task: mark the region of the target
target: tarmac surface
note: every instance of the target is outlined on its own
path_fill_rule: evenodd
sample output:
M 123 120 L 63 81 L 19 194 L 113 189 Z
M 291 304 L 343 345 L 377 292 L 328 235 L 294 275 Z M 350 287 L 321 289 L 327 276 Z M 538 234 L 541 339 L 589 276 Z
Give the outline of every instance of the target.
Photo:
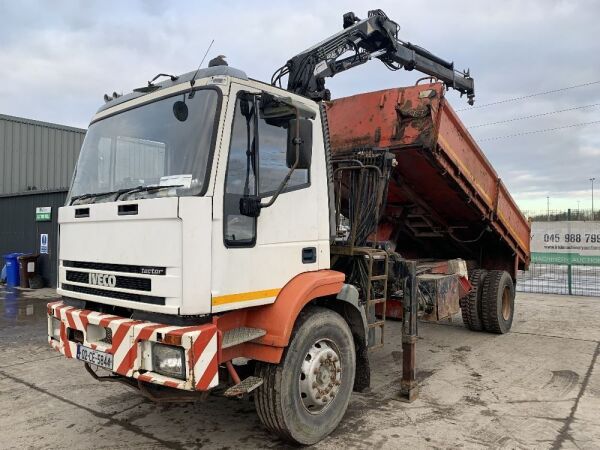
M 499 449 L 566 448 L 600 449 L 600 298 L 541 295 L 518 293 L 516 314 L 512 331 L 502 336 L 471 332 L 463 328 L 461 318 L 437 324 L 420 323 L 417 359 L 420 398 L 411 404 L 399 401 L 401 366 L 400 323 L 388 321 L 386 325 L 386 348 L 371 353 L 372 387 L 369 393 L 353 394 L 347 414 L 336 431 L 314 448 L 323 449 L 356 448 L 494 448 Z M 286 447 L 283 443 L 264 431 L 249 400 L 228 399 L 212 395 L 204 403 L 155 405 L 135 391 L 118 383 L 99 383 L 88 374 L 80 362 L 66 359 L 49 348 L 46 339 L 46 302 L 56 297 L 52 290 L 10 291 L 0 289 L 0 448 L 214 448 L 225 449 Z

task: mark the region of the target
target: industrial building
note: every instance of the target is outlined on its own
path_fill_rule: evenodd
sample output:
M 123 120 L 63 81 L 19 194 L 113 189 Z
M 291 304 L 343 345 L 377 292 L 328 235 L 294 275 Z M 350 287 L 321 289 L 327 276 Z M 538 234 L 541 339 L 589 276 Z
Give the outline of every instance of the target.
M 57 263 L 57 224 L 58 208 L 64 204 L 72 175 L 86 131 L 83 129 L 0 114 L 0 255 L 14 252 L 33 253 L 40 253 L 39 270 L 45 285 L 54 287 L 56 283 Z M 47 244 L 41 245 L 41 240 L 47 238 Z

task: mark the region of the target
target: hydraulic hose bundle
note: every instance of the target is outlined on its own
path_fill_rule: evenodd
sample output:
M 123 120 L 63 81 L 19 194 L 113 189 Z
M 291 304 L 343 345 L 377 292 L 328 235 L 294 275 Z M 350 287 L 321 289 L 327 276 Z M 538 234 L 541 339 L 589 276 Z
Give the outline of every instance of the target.
M 368 247 L 377 248 L 376 230 L 382 214 L 385 209 L 388 183 L 395 160 L 393 154 L 385 150 L 377 149 L 355 149 L 348 152 L 338 153 L 332 161 L 333 170 L 336 207 L 336 246 L 347 248 L 349 258 L 340 258 L 337 262 L 344 273 L 348 274 L 347 281 L 363 290 L 369 285 L 367 260 L 363 256 L 352 257 L 354 249 Z
M 372 246 L 376 245 L 376 237 L 369 243 L 369 237 L 375 232 L 385 206 L 387 195 L 388 182 L 394 162 L 393 154 L 385 150 L 375 149 L 357 149 L 348 152 L 337 153 L 332 161 L 334 173 L 334 182 L 336 205 L 337 244 L 355 247 Z

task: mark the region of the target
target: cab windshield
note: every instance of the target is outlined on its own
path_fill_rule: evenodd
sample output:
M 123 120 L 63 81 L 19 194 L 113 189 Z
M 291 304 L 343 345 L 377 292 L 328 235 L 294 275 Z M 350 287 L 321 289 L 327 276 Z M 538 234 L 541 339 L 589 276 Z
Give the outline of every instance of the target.
M 216 117 L 219 101 L 219 93 L 213 89 L 202 89 L 194 91 L 190 99 L 189 91 L 121 112 L 93 123 L 89 128 L 81 150 L 67 204 L 78 204 L 111 201 L 121 199 L 172 196 L 185 196 L 203 194 L 206 188 L 214 138 Z

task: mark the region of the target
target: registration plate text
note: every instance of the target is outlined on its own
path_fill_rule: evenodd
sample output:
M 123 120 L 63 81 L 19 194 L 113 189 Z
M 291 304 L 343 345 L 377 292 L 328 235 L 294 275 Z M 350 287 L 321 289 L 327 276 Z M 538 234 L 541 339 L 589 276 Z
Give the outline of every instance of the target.
M 113 355 L 108 353 L 96 350 L 81 345 L 77 345 L 77 359 L 112 371 L 113 363 Z

